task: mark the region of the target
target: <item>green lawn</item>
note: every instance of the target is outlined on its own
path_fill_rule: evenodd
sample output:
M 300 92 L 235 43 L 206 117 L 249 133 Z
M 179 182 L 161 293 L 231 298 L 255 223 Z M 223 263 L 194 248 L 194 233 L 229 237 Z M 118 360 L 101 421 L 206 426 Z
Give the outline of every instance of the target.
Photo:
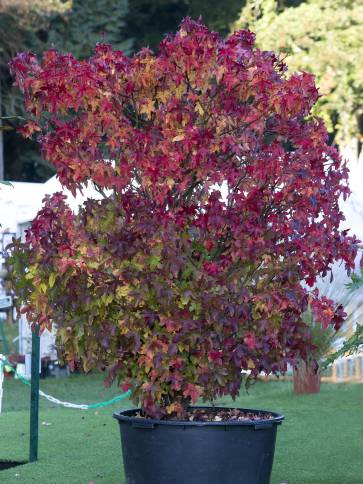
M 239 406 L 274 410 L 283 413 L 287 418 L 278 431 L 277 446 L 272 479 L 272 484 L 278 484 L 287 480 L 292 484 L 308 483 L 321 484 L 363 484 L 363 385 L 323 385 L 320 395 L 293 396 L 289 382 L 271 382 L 255 384 L 248 395 L 244 393 L 237 402 Z M 118 484 L 123 482 L 118 427 L 116 421 L 111 418 L 112 412 L 120 408 L 120 404 L 97 411 L 81 411 L 60 408 L 41 400 L 39 439 L 39 462 L 16 467 L 0 472 L 0 483 L 86 484 L 92 481 L 96 484 Z M 0 460 L 26 460 L 28 455 L 29 389 L 17 381 L 7 379 L 5 383 L 3 412 L 0 416 Z M 41 388 L 46 392 L 65 400 L 83 403 L 97 402 L 115 396 L 118 392 L 114 389 L 103 389 L 101 375 L 79 376 L 75 375 L 68 378 L 41 380 Z M 225 397 L 220 403 L 227 405 L 231 402 Z M 125 401 L 123 407 L 130 406 L 130 402 Z

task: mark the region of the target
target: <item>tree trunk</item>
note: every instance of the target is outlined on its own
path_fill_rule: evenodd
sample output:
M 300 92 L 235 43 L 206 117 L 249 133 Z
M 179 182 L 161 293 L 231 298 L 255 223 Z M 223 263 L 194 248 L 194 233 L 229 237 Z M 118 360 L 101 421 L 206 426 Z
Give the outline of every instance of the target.
M 320 373 L 313 367 L 308 365 L 304 362 L 300 362 L 293 370 L 294 394 L 319 393 L 320 391 Z

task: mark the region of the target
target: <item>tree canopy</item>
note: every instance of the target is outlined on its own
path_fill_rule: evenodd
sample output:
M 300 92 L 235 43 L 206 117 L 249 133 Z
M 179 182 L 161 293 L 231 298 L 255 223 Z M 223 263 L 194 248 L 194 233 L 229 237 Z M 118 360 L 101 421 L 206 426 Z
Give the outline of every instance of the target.
M 149 46 L 154 49 L 168 32 L 175 31 L 183 17 L 188 15 L 197 18 L 201 15 L 208 26 L 224 35 L 228 34 L 231 24 L 235 19 L 241 6 L 241 0 L 227 0 L 223 3 L 218 0 L 155 0 L 151 2 L 146 0 L 3 0 L 0 7 L 0 33 L 2 40 L 2 47 L 0 53 L 0 74 L 3 94 L 2 115 L 24 115 L 18 92 L 12 88 L 7 66 L 9 61 L 17 52 L 30 50 L 39 55 L 46 49 L 54 47 L 63 52 L 72 52 L 76 58 L 85 58 L 89 56 L 97 42 L 106 42 L 128 54 L 138 48 Z M 48 164 L 44 162 L 35 144 L 28 140 L 22 140 L 15 131 L 7 131 L 4 138 L 6 165 L 6 177 L 19 180 L 40 181 L 48 178 L 52 172 Z
M 14 243 L 14 257 L 10 259 L 15 290 L 29 321 L 47 327 L 56 320 L 61 344 L 71 365 L 82 363 L 86 371 L 96 367 L 109 369 L 109 381 L 122 380 L 146 415 L 154 417 L 183 416 L 188 405 L 201 397 L 208 401 L 223 395 L 237 396 L 242 381 L 241 370 L 251 370 L 251 378 L 262 372 L 280 374 L 311 350 L 310 332 L 300 317 L 309 304 L 321 326 L 339 328 L 345 317 L 342 307 L 311 289 L 318 276 L 327 276 L 334 261 L 341 261 L 349 272 L 354 266 L 358 241 L 339 228 L 344 216 L 338 205 L 339 198 L 348 196 L 347 171 L 335 147 L 327 145 L 328 136 L 323 122 L 309 115 L 319 95 L 311 73 L 285 75 L 285 67 L 274 53 L 254 48 L 254 33 L 242 30 L 226 39 L 187 17 L 178 32 L 163 39 L 157 54 L 145 48 L 130 58 L 106 44 L 99 44 L 91 58 L 80 61 L 70 54 L 47 51 L 40 62 L 32 53 L 19 54 L 11 65 L 29 114 L 23 135 L 37 137 L 45 157 L 55 166 L 62 186 L 76 193 L 90 183 L 102 194 L 102 200 L 88 199 L 74 215 L 60 192 L 48 198 L 27 232 L 26 244 Z

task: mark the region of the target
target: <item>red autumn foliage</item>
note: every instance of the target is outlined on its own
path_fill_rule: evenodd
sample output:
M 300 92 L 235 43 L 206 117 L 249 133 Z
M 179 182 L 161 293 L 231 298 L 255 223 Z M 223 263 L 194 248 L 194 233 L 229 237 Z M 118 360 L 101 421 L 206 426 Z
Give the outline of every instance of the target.
M 338 206 L 339 197 L 348 197 L 347 170 L 334 147 L 327 145 L 328 135 L 322 120 L 309 115 L 319 95 L 312 76 L 306 73 L 287 76 L 285 64 L 274 53 L 261 51 L 254 46 L 254 34 L 243 30 L 224 40 L 200 23 L 185 18 L 176 34 L 165 38 L 157 55 L 146 48 L 130 58 L 106 45 L 98 45 L 92 58 L 80 62 L 71 55 L 48 50 L 40 63 L 33 54 L 19 54 L 10 67 L 24 96 L 29 119 L 23 130 L 26 136 L 37 136 L 46 159 L 54 165 L 61 183 L 75 193 L 91 182 L 103 196 L 102 201 L 88 200 L 74 216 L 61 193 L 48 199 L 29 230 L 25 244 L 15 244 L 12 257 L 14 286 L 31 322 L 56 321 L 61 348 L 71 364 L 82 362 L 86 370 L 96 367 L 108 369 L 109 383 L 116 379 L 129 389 L 148 416 L 182 415 L 187 405 L 199 397 L 208 400 L 226 394 L 237 396 L 242 382 L 241 370 L 251 370 L 251 378 L 261 372 L 280 373 L 306 355 L 311 345 L 308 329 L 300 317 L 310 298 L 315 312 L 323 314 L 322 324 L 341 324 L 334 303 L 309 292 L 302 282 L 312 286 L 318 276 L 327 275 L 334 261 L 342 260 L 348 271 L 353 268 L 357 241 L 338 228 L 344 217 Z

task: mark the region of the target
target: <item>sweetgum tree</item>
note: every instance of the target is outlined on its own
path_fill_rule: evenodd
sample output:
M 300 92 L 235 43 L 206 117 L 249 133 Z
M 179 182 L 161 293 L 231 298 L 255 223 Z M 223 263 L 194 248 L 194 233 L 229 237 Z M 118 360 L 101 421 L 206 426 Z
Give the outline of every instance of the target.
M 241 370 L 251 370 L 251 379 L 260 372 L 281 373 L 299 358 L 304 358 L 311 345 L 309 332 L 301 317 L 309 302 L 322 324 L 339 326 L 345 318 L 341 308 L 305 288 L 314 284 L 317 276 L 326 275 L 334 261 L 342 260 L 348 271 L 353 267 L 357 241 L 338 228 L 343 217 L 337 200 L 348 195 L 346 168 L 335 149 L 327 144 L 327 133 L 322 121 L 309 114 L 319 95 L 311 75 L 304 73 L 286 77 L 286 68 L 275 54 L 254 48 L 254 33 L 241 30 L 225 40 L 201 24 L 186 18 L 176 35 L 164 38 L 157 55 L 145 48 L 129 59 L 108 45 L 97 45 L 94 56 L 84 62 L 50 49 L 39 63 L 32 53 L 17 55 L 11 67 L 24 97 L 29 119 L 23 130 L 26 136 L 37 136 L 46 159 L 54 165 L 62 185 L 75 193 L 91 182 L 104 197 L 100 200 L 87 200 L 75 216 L 61 192 L 47 198 L 28 232 L 25 243 L 15 242 L 11 259 L 14 286 L 29 321 L 43 328 L 57 323 L 59 343 L 70 365 L 83 364 L 86 371 L 96 367 L 108 370 L 108 383 L 117 379 L 141 405 L 146 415 L 155 417 L 182 416 L 187 406 L 201 397 L 208 401 L 225 394 L 237 396 L 242 382 Z

